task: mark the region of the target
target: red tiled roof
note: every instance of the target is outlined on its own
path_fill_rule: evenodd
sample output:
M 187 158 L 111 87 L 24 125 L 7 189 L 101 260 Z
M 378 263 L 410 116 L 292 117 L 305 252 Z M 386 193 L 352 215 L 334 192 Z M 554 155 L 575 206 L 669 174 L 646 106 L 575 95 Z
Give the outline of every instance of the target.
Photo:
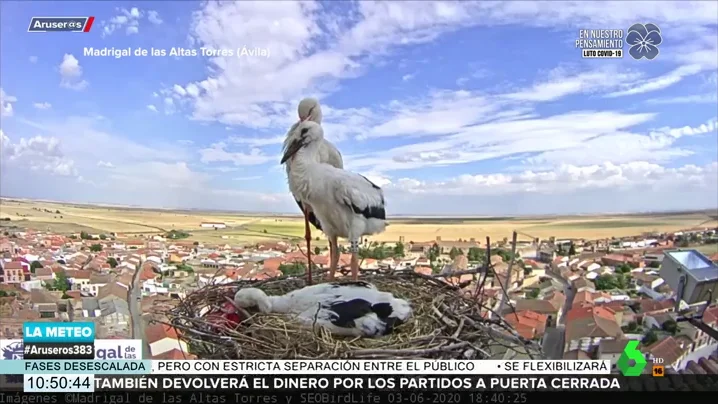
M 194 359 L 198 358 L 196 356 L 187 352 L 183 352 L 178 349 L 172 349 L 172 350 L 153 356 L 152 359 L 159 360 L 177 360 Z
M 679 344 L 676 339 L 670 336 L 645 348 L 645 351 L 657 358 L 662 358 L 664 362 L 669 365 L 674 363 L 683 355 L 685 351 Z
M 151 344 L 166 338 L 174 339 L 178 339 L 178 335 L 176 329 L 173 327 L 168 326 L 164 324 L 153 324 L 146 328 L 145 333 L 147 343 Z

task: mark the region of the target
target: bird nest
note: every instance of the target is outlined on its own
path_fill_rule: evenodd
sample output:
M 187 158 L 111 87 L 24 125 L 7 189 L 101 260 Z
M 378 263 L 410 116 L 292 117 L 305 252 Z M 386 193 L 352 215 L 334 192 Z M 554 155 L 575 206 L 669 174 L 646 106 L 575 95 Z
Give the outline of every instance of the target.
M 486 359 L 492 357 L 502 357 L 508 349 L 532 357 L 540 356 L 540 348 L 521 337 L 500 316 L 494 315 L 494 319 L 485 319 L 486 310 L 460 288 L 449 284 L 441 278 L 419 274 L 412 271 L 404 271 L 391 274 L 378 274 L 361 278 L 372 283 L 379 289 L 409 301 L 413 309 L 413 316 L 409 321 L 399 326 L 389 335 L 378 338 L 337 337 L 321 327 L 306 327 L 287 315 L 275 314 L 244 313 L 239 323 L 216 322 L 216 312 L 232 300 L 237 290 L 247 287 L 259 288 L 271 295 L 280 295 L 307 286 L 303 278 L 281 278 L 262 281 L 241 281 L 225 284 L 209 285 L 191 293 L 174 308 L 164 314 L 169 319 L 166 323 L 179 331 L 180 338 L 187 342 L 191 353 L 202 359 L 345 359 L 402 359 Z

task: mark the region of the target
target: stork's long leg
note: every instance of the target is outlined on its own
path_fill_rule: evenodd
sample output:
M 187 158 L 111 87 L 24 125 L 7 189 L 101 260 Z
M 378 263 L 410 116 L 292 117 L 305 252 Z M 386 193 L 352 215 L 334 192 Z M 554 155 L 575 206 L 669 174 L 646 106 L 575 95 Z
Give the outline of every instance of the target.
M 307 267 L 307 285 L 313 285 L 312 274 L 312 270 L 311 247 L 311 233 L 309 221 L 308 216 L 309 218 L 309 208 L 305 205 L 304 211 L 305 227 L 305 237 L 307 252 L 307 260 L 308 258 Z
M 329 237 L 330 259 L 330 270 L 329 279 L 330 281 L 334 280 L 335 274 L 336 273 L 340 254 L 338 247 L 337 237 Z
M 358 280 L 359 272 L 358 252 L 359 250 L 359 240 L 350 240 L 351 246 L 351 273 L 353 282 Z

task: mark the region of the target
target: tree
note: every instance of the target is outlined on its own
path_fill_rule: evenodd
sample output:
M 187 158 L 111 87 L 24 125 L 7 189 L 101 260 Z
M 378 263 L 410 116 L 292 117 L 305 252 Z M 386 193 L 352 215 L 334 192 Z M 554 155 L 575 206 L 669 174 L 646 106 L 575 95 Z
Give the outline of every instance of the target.
M 480 248 L 476 247 L 470 247 L 468 251 L 468 255 L 467 257 L 469 261 L 475 261 L 479 262 L 484 261 L 485 255 L 485 251 Z
M 190 234 L 182 231 L 174 230 L 172 230 L 166 234 L 165 235 L 166 238 L 173 239 L 182 239 L 190 237 Z
M 111 268 L 116 268 L 118 264 L 117 260 L 113 257 L 109 257 L 106 262 L 110 265 Z
M 674 334 L 676 333 L 678 329 L 678 325 L 676 321 L 669 319 L 662 324 L 662 329 L 667 332 Z
M 60 291 L 65 292 L 70 288 L 70 283 L 65 272 L 61 271 L 56 273 L 56 277 L 54 281 L 51 289 Z
M 306 270 L 304 263 L 300 262 L 296 262 L 289 264 L 280 264 L 279 269 L 283 275 L 287 276 L 298 275 L 304 274 Z
M 101 244 L 92 244 L 90 247 L 90 251 L 94 252 L 98 252 L 102 251 L 103 247 Z
M 535 299 L 539 297 L 540 291 L 539 289 L 533 289 L 527 294 L 527 298 L 531 299 Z
M 616 279 L 613 275 L 609 274 L 605 274 L 596 278 L 594 282 L 597 290 L 609 290 L 617 288 L 617 283 Z
M 34 274 L 37 268 L 41 268 L 44 266 L 38 261 L 33 261 L 31 264 L 30 269 L 31 273 L 33 273 Z
M 628 333 L 635 332 L 638 330 L 638 326 L 637 322 L 633 321 L 630 321 L 626 327 L 626 331 L 630 332 Z
M 497 255 L 501 257 L 503 261 L 507 263 L 511 261 L 511 252 L 506 250 L 501 249 L 497 249 L 497 250 L 492 251 L 492 256 Z
M 648 264 L 648 267 L 653 268 L 660 268 L 661 263 L 657 261 L 653 261 Z
M 8 293 L 6 291 L 0 290 L 0 297 L 8 297 Z
M 617 288 L 622 289 L 626 289 L 628 286 L 628 279 L 624 274 L 620 273 L 615 275 L 616 285 Z
M 654 330 L 649 330 L 641 341 L 644 346 L 648 346 L 653 344 L 653 343 L 657 342 L 658 338 L 658 337 Z
M 104 234 L 100 234 L 99 237 L 100 240 L 106 240 L 107 238 L 108 237 Z
M 84 231 L 81 231 L 80 236 L 81 239 L 86 240 L 93 238 L 86 232 Z
M 632 268 L 631 266 L 625 263 L 622 264 L 616 268 L 617 272 L 623 274 L 631 272 Z
M 315 246 L 314 250 L 314 254 L 317 255 L 319 255 L 321 252 L 321 250 L 319 246 Z
M 573 242 L 571 242 L 569 247 L 568 254 L 569 257 L 576 255 L 576 252 L 575 247 Z
M 401 242 L 397 242 L 393 249 L 393 253 L 395 257 L 404 257 L 405 255 L 405 247 L 403 243 Z
M 460 253 L 458 249 L 456 247 L 452 247 L 449 253 L 449 256 L 452 260 L 456 258 Z

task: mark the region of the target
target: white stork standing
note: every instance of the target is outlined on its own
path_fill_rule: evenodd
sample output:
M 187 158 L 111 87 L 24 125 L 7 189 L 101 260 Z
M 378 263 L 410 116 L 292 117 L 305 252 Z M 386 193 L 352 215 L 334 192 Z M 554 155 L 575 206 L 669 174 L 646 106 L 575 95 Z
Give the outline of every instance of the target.
M 254 288 L 241 289 L 235 295 L 234 303 L 237 307 L 245 309 L 256 307 L 261 313 L 281 313 L 292 314 L 304 324 L 310 326 L 316 323 L 336 335 L 374 337 L 386 335 L 392 332 L 395 327 L 407 321 L 412 315 L 411 305 L 405 300 L 396 298 L 390 293 L 378 291 L 373 284 L 365 282 L 340 282 L 314 285 L 290 292 L 282 296 L 268 296 L 262 290 Z
M 311 261 L 311 236 L 310 223 L 319 230 L 322 231 L 321 225 L 312 211 L 310 204 L 302 201 L 292 189 L 290 183 L 290 188 L 299 207 L 302 211 L 305 219 L 305 238 L 306 242 L 308 263 L 307 268 L 307 280 L 308 284 L 312 284 Z M 284 143 L 284 150 L 288 147 L 291 134 L 299 123 L 307 120 L 321 124 L 322 118 L 322 112 L 319 102 L 313 98 L 304 98 L 299 102 L 298 109 L 299 121 L 290 128 Z M 342 156 L 338 149 L 330 142 L 325 139 L 323 139 L 319 148 L 319 161 L 330 165 L 339 169 L 343 169 L 343 161 Z M 339 246 L 329 241 L 330 257 Z M 291 165 L 287 163 L 286 168 L 288 177 Z M 334 272 L 330 272 L 329 279 L 334 279 Z
M 315 215 L 321 224 L 324 233 L 328 236 L 330 244 L 336 246 L 338 237 L 348 238 L 350 242 L 352 279 L 358 280 L 359 267 L 357 255 L 360 240 L 363 236 L 376 234 L 384 231 L 386 226 L 385 203 L 382 189 L 362 175 L 339 169 L 320 161 L 320 152 L 323 142 L 323 129 L 319 124 L 309 121 L 305 121 L 298 124 L 287 140 L 287 144 L 281 163 L 290 161 L 291 169 L 288 169 L 288 180 L 293 193 L 300 200 L 310 204 Z M 330 272 L 335 272 L 339 257 L 339 250 L 333 249 L 331 259 Z

